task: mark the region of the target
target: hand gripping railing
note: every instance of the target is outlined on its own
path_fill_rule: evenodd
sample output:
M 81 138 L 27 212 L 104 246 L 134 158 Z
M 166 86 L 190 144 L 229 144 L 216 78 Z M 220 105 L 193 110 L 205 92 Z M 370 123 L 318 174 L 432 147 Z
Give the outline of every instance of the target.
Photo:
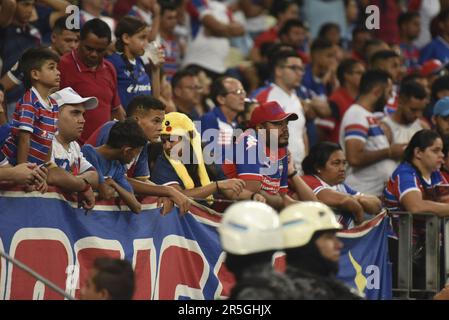
M 412 214 L 409 212 L 390 212 L 399 217 L 398 252 L 398 288 L 394 288 L 394 291 L 398 292 L 401 298 L 410 299 L 410 294 L 414 292 L 436 293 L 440 291 L 441 287 L 440 278 L 440 230 L 443 225 L 443 237 L 442 250 L 444 258 L 444 273 L 445 279 L 448 279 L 449 273 L 449 255 L 447 251 L 449 248 L 449 220 L 440 218 L 432 213 L 416 213 Z M 413 288 L 412 278 L 413 272 L 413 248 L 412 244 L 413 222 L 413 217 L 424 217 L 426 226 L 425 233 L 425 289 L 417 290 Z

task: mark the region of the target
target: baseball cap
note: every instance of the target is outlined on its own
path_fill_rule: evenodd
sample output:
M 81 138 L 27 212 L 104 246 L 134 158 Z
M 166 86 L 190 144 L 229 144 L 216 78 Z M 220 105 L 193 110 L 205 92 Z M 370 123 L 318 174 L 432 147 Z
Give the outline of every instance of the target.
M 436 59 L 432 59 L 423 63 L 423 64 L 421 67 L 421 75 L 425 77 L 436 74 L 441 71 L 444 67 L 443 63 L 440 60 Z
M 249 124 L 249 126 L 254 128 L 255 126 L 265 122 L 275 122 L 282 121 L 286 119 L 292 121 L 297 120 L 299 116 L 295 113 L 286 113 L 278 103 L 274 101 L 270 101 L 272 102 L 267 102 L 257 107 L 253 110 Z
M 70 87 L 67 87 L 56 92 L 51 95 L 51 98 L 55 99 L 59 106 L 61 107 L 66 104 L 83 104 L 86 110 L 90 110 L 95 109 L 98 105 L 98 99 L 95 97 L 89 97 L 83 98 L 74 90 Z
M 436 116 L 446 117 L 449 116 L 449 97 L 445 97 L 439 100 L 438 100 L 434 107 L 433 111 L 433 115 Z

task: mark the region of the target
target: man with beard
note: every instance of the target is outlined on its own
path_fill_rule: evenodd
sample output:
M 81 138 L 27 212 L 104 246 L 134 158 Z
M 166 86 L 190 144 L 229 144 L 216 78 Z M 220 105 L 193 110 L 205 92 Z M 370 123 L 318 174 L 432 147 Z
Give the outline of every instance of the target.
M 280 218 L 287 264 L 286 272 L 297 289 L 297 293 L 300 297 L 302 291 L 306 291 L 308 295 L 302 294 L 304 299 L 325 300 L 353 300 L 362 298 L 355 289 L 348 287 L 336 277 L 338 270 L 340 254 L 343 244 L 336 236 L 336 232 L 342 228 L 337 221 L 334 214 L 330 208 L 319 202 L 304 202 L 295 204 L 281 211 Z
M 267 204 L 276 209 L 281 209 L 291 204 L 297 202 L 287 195 L 288 187 L 288 178 L 293 178 L 298 173 L 294 171 L 290 177 L 288 174 L 288 166 L 287 147 L 289 139 L 289 132 L 288 125 L 289 121 L 297 121 L 299 116 L 295 113 L 286 113 L 277 102 L 272 101 L 255 108 L 251 116 L 249 125 L 252 129 L 247 130 L 238 137 L 234 147 L 232 159 L 228 158 L 230 154 L 226 153 L 223 166 L 222 166 L 224 174 L 229 178 L 238 178 L 246 181 L 246 189 L 253 192 L 251 199 L 252 201 L 257 193 L 261 194 L 265 197 Z M 314 196 L 310 188 L 304 184 L 302 188 L 307 199 L 300 200 L 311 200 Z
M 390 142 L 397 143 L 408 144 L 414 134 L 423 129 L 430 129 L 428 124 L 422 119 L 424 110 L 428 101 L 428 97 L 425 88 L 417 82 L 413 81 L 407 81 L 402 83 L 399 91 L 398 106 L 397 110 L 393 114 L 385 116 L 382 121 L 386 126 L 384 129 L 386 134 L 389 138 Z
M 354 105 L 349 108 L 343 117 L 340 130 L 340 144 L 346 153 L 346 157 L 350 166 L 348 172 L 346 183 L 351 187 L 363 193 L 377 196 L 381 195 L 385 183 L 389 178 L 396 166 L 394 160 L 399 160 L 402 156 L 405 144 L 390 144 L 383 130 L 380 125 L 380 119 L 374 112 L 382 109 L 391 93 L 392 89 L 392 80 L 388 73 L 378 70 L 372 70 L 365 73 L 361 80 L 359 97 Z

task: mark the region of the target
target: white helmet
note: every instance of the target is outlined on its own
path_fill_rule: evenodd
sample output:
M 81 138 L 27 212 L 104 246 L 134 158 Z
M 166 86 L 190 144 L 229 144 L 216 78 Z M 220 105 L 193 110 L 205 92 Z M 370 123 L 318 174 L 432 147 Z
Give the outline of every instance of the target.
M 251 201 L 241 201 L 230 206 L 225 212 L 218 229 L 220 236 L 222 248 L 229 253 L 239 255 L 244 255 L 272 250 L 281 250 L 283 245 L 282 234 L 281 234 L 279 217 L 276 211 L 264 203 Z
M 285 249 L 303 246 L 309 242 L 316 231 L 325 230 L 338 230 L 342 228 L 340 224 L 338 223 L 332 210 L 326 205 L 320 202 L 303 202 L 291 205 L 282 210 L 279 217 L 282 225 L 282 232 Z

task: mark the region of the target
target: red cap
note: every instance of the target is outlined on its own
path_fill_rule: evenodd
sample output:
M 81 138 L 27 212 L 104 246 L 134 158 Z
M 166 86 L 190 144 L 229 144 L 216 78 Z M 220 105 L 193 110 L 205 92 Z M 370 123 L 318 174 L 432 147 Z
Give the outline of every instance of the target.
M 433 74 L 435 74 L 442 70 L 444 66 L 440 60 L 436 59 L 432 59 L 425 62 L 421 67 L 421 75 L 425 77 L 427 77 Z
M 272 102 L 267 102 L 257 107 L 253 110 L 249 124 L 249 126 L 254 128 L 255 126 L 265 122 L 275 122 L 282 121 L 286 119 L 293 121 L 298 119 L 298 115 L 295 113 L 286 113 L 278 103 L 274 101 L 270 101 Z

